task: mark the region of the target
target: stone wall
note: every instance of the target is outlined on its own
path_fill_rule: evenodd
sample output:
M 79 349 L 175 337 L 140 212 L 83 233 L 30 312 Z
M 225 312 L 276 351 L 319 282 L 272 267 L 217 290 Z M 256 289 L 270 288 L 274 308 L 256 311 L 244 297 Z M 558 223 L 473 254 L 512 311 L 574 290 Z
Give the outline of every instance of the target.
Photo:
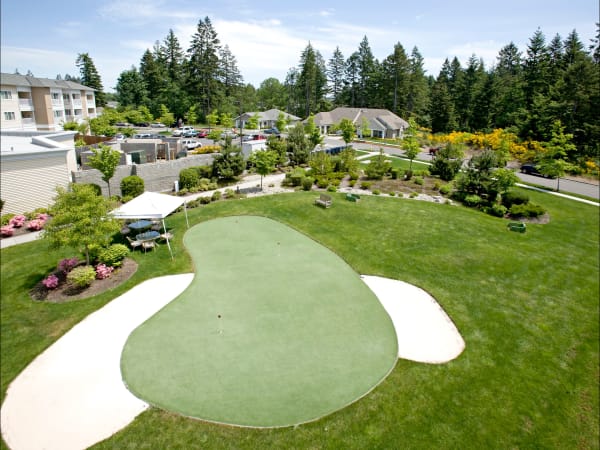
M 207 165 L 212 165 L 214 154 L 204 154 L 202 155 L 192 155 L 179 159 L 168 161 L 159 160 L 158 162 L 138 165 L 121 165 L 116 168 L 115 174 L 110 181 L 110 191 L 111 195 L 121 195 L 120 186 L 121 180 L 126 177 L 132 175 L 136 175 L 144 180 L 145 190 L 157 192 L 164 191 L 172 191 L 174 188 L 174 181 L 179 180 L 179 172 L 183 169 L 191 167 Z M 73 181 L 77 183 L 91 183 L 96 184 L 102 188 L 103 195 L 108 196 L 108 189 L 106 184 L 102 179 L 102 175 L 97 169 L 90 169 L 73 172 Z

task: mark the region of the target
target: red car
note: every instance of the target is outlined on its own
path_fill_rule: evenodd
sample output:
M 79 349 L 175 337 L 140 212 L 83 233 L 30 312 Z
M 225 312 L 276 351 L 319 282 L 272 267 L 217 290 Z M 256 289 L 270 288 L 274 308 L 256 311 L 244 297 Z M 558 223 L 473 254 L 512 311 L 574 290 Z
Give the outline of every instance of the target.
M 206 138 L 208 135 L 208 131 L 206 130 L 200 130 L 197 135 L 197 137 L 202 138 Z

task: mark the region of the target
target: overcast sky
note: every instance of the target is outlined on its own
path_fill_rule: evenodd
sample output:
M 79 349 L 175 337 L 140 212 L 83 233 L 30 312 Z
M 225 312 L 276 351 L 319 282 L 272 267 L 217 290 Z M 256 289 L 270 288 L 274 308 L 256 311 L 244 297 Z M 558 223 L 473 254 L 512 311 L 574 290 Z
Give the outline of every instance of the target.
M 563 39 L 575 28 L 586 48 L 595 35 L 599 14 L 598 0 L 508 0 L 496 1 L 472 0 L 346 1 L 227 0 L 211 1 L 175 0 L 82 0 L 34 1 L 1 0 L 1 72 L 26 74 L 29 69 L 35 76 L 55 79 L 57 74 L 80 75 L 75 64 L 78 53 L 88 53 L 94 62 L 107 92 L 113 91 L 120 73 L 138 65 L 144 51 L 165 38 L 171 28 L 186 51 L 199 20 L 209 16 L 223 46 L 227 44 L 234 55 L 245 82 L 258 87 L 265 78 L 275 77 L 283 82 L 289 69 L 298 65 L 301 52 L 310 41 L 327 61 L 337 45 L 346 59 L 357 47 L 366 34 L 374 56 L 380 61 L 392 52 L 394 44 L 400 42 L 408 54 L 416 45 L 424 59 L 427 73 L 436 76 L 445 58 L 458 57 L 463 66 L 471 55 L 483 58 L 487 68 L 494 64 L 499 50 L 512 41 L 524 52 L 531 37 L 538 28 L 544 33 L 548 42 L 558 33 Z

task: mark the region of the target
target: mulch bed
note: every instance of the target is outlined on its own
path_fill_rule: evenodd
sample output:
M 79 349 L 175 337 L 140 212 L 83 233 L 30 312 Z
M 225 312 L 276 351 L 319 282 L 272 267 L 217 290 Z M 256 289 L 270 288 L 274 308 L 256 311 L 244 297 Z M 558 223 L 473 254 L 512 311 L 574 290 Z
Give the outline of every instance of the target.
M 38 301 L 45 301 L 55 303 L 61 303 L 88 298 L 99 294 L 116 287 L 126 281 L 137 271 L 138 264 L 133 260 L 127 257 L 120 268 L 116 268 L 109 277 L 101 280 L 96 279 L 87 287 L 83 289 L 79 289 L 69 285 L 66 281 L 66 277 L 60 270 L 53 273 L 59 278 L 60 282 L 56 289 L 49 290 L 43 285 L 41 281 L 29 292 L 32 299 Z

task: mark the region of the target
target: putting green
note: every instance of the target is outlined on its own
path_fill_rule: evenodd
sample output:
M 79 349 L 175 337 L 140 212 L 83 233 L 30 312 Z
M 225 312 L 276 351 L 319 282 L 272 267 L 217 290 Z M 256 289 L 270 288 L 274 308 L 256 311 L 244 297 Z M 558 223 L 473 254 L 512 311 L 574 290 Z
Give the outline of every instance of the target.
M 340 409 L 364 395 L 385 378 L 397 360 L 397 341 L 393 323 L 375 296 L 354 271 L 334 253 L 295 230 L 269 219 L 251 216 L 236 216 L 207 221 L 191 228 L 184 237 L 184 243 L 193 256 L 196 272 L 194 280 L 185 292 L 132 333 L 123 350 L 121 365 L 124 380 L 132 392 L 149 403 L 188 416 L 210 421 L 244 426 L 267 427 L 289 426 L 313 420 Z

